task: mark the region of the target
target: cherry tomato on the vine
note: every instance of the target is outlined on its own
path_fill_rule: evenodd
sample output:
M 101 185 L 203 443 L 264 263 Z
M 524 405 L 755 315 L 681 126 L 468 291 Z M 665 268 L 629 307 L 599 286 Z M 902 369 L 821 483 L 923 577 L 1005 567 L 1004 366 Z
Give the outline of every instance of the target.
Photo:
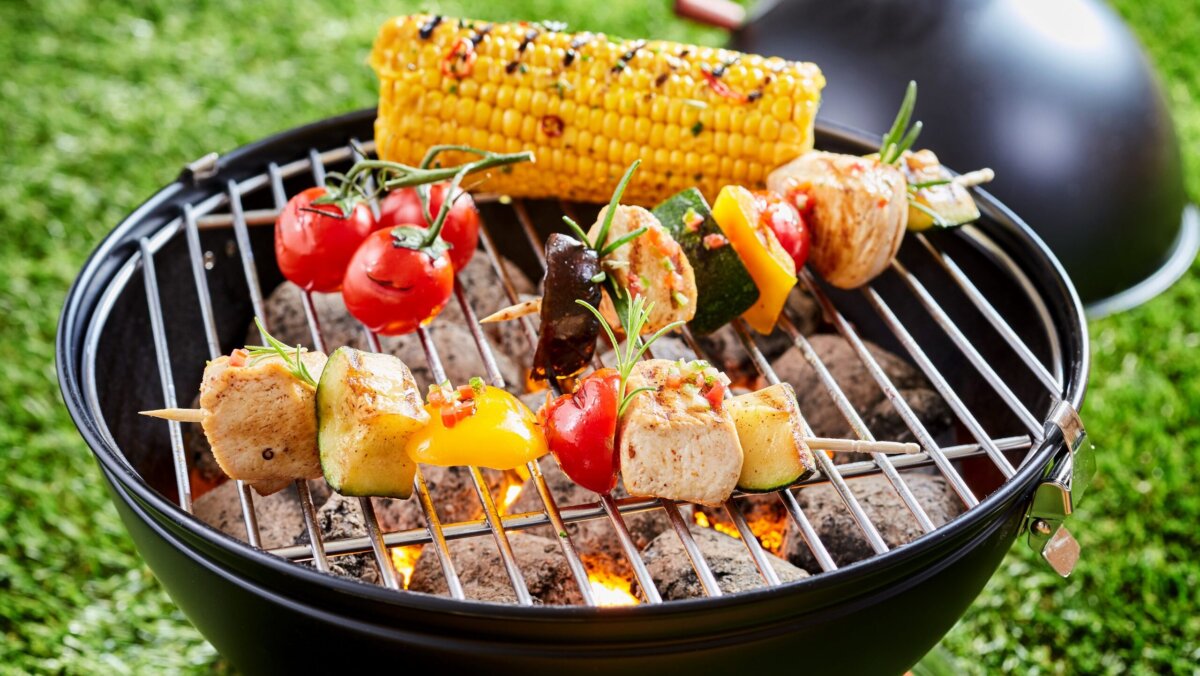
M 441 209 L 448 190 L 449 182 L 443 182 L 429 185 L 429 218 L 423 210 L 416 188 L 404 188 L 391 191 L 380 204 L 379 226 L 388 228 L 413 224 L 425 228 Z M 478 243 L 480 219 L 479 213 L 470 195 L 460 190 L 451 207 L 440 235 L 451 247 L 449 254 L 455 270 L 462 270 L 469 262 L 475 253 Z
M 803 267 L 808 258 L 811 242 L 811 234 L 804 217 L 793 205 L 776 193 L 769 191 L 759 191 L 754 193 L 755 199 L 760 215 L 760 222 L 770 228 L 783 248 L 794 260 L 797 270 Z
M 376 222 L 368 206 L 362 203 L 355 204 L 347 216 L 337 204 L 312 204 L 327 194 L 326 187 L 312 187 L 290 198 L 276 222 L 275 239 L 276 260 L 285 277 L 307 291 L 334 292 L 341 286 L 347 265 L 357 249 L 376 227 Z
M 583 379 L 574 393 L 562 395 L 546 404 L 539 413 L 549 448 L 568 477 L 581 486 L 600 494 L 608 494 L 615 486 L 620 460 L 615 450 L 615 439 L 619 405 L 618 394 L 620 375 L 615 369 L 605 368 L 594 372 Z
M 445 248 L 415 249 L 397 245 L 392 229 L 382 229 L 371 234 L 357 250 L 346 269 L 342 289 L 343 298 L 349 312 L 370 330 L 383 335 L 397 335 L 409 333 L 436 316 L 446 305 L 453 291 L 454 270 Z

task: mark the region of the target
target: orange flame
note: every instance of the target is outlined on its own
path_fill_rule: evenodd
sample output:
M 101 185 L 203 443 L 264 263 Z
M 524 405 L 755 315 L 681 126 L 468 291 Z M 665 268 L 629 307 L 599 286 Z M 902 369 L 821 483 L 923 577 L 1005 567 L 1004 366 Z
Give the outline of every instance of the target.
M 599 570 L 595 570 L 588 573 L 591 590 L 597 604 L 603 607 L 631 606 L 640 604 L 639 599 L 632 593 L 631 582 L 611 572 Z
M 519 497 L 522 491 L 522 484 L 517 483 L 508 485 L 505 489 L 501 503 L 500 514 L 507 514 L 510 507 Z
M 390 549 L 392 561 L 397 573 L 401 579 L 401 584 L 404 589 L 408 589 L 411 581 L 412 576 L 423 547 L 423 545 L 409 545 L 407 546 L 394 547 Z
M 786 521 L 763 515 L 746 521 L 749 528 L 764 549 L 773 554 L 778 554 L 782 548 L 784 534 L 786 529 Z M 727 535 L 740 539 L 740 534 L 734 526 L 723 521 L 713 522 L 706 513 L 698 510 L 694 512 L 694 519 L 697 525 L 708 528 L 712 528 Z

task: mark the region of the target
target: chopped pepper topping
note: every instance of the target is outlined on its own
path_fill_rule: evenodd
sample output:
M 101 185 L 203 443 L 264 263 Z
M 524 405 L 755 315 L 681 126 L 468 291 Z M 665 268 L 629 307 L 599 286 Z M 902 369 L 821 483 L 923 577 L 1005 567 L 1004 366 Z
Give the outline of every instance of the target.
M 703 238 L 702 242 L 704 247 L 709 250 L 713 250 L 718 249 L 728 244 L 728 240 L 724 235 L 717 233 L 710 233 Z
M 467 38 L 461 38 L 455 42 L 450 51 L 443 60 L 441 70 L 444 76 L 462 79 L 471 75 L 476 61 L 475 42 Z

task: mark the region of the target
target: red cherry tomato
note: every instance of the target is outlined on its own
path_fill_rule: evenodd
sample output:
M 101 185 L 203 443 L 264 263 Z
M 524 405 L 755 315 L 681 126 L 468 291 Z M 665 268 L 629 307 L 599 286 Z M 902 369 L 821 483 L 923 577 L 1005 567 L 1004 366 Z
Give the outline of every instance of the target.
M 579 485 L 598 493 L 607 494 L 615 487 L 620 458 L 614 449 L 617 422 L 619 375 L 614 369 L 606 368 L 596 371 L 583 379 L 575 393 L 561 396 L 547 403 L 538 414 L 544 429 L 549 448 L 554 454 L 564 472 Z
M 760 215 L 760 222 L 770 228 L 784 249 L 793 259 L 798 270 L 806 263 L 809 254 L 811 235 L 805 219 L 795 207 L 776 193 L 768 191 L 754 192 Z
M 375 219 L 366 204 L 356 204 L 348 216 L 343 216 L 339 206 L 332 204 L 313 205 L 313 202 L 327 194 L 325 187 L 312 187 L 290 198 L 276 222 L 275 245 L 277 263 L 286 278 L 308 291 L 335 292 L 341 286 L 347 265 L 357 249 L 376 226 Z
M 453 291 L 454 273 L 449 257 L 444 250 L 433 255 L 428 251 L 394 246 L 392 230 L 386 229 L 373 232 L 357 250 L 346 269 L 342 289 L 343 298 L 349 312 L 371 330 L 382 335 L 398 335 L 412 332 L 439 313 L 447 303 Z
M 380 204 L 379 227 L 388 228 L 415 223 L 418 227 L 427 228 L 430 221 L 436 217 L 442 207 L 449 183 L 432 184 L 429 189 L 429 214 L 424 213 L 416 188 L 405 188 L 391 191 Z M 458 198 L 453 202 L 440 235 L 452 247 L 449 253 L 455 271 L 462 270 L 474 256 L 478 243 L 480 218 L 478 210 L 469 194 L 460 191 Z

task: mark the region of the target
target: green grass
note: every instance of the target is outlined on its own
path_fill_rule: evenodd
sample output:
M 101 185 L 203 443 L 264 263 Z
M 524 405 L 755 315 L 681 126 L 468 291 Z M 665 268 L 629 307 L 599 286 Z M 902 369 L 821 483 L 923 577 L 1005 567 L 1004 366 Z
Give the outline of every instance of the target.
M 386 16 L 419 7 L 410 2 L 292 3 L 276 0 L 246 3 L 11 1 L 0 3 L 0 136 L 5 150 L 0 170 L 0 468 L 5 478 L 0 513 L 0 672 L 34 670 L 97 673 L 223 669 L 218 657 L 167 598 L 136 554 L 105 494 L 98 471 L 62 407 L 54 377 L 53 337 L 62 296 L 88 252 L 113 224 L 192 159 L 315 119 L 373 104 L 374 79 L 363 63 L 377 24 Z M 1193 412 L 1200 410 L 1200 274 L 1196 270 L 1170 292 L 1139 310 L 1092 324 L 1095 363 L 1085 417 L 1100 452 L 1100 473 L 1075 529 L 1086 555 L 1074 578 L 1064 583 L 1045 572 L 1024 546 L 1017 546 L 984 594 L 944 644 L 966 669 L 1055 672 L 1191 671 L 1200 656 L 1200 622 L 1194 613 L 1200 565 L 1194 563 L 1200 502 L 1189 460 L 1200 436 Z M 1200 196 L 1200 19 L 1190 0 L 1152 3 L 1123 0 L 1118 5 L 1150 47 L 1177 115 L 1195 199 Z M 481 1 L 438 4 L 444 12 L 492 18 L 567 18 L 575 25 L 627 35 L 652 35 L 717 44 L 722 35 L 675 21 L 665 2 L 535 0 L 498 11 Z

